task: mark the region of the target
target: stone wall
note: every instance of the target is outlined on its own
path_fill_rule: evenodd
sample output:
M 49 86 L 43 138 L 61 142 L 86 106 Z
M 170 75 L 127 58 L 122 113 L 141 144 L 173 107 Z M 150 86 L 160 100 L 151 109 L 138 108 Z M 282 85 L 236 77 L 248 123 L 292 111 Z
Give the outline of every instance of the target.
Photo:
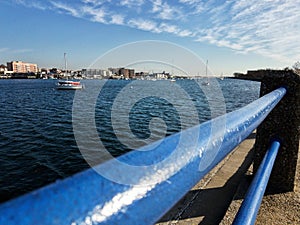
M 300 158 L 299 148 L 300 126 L 300 76 L 291 70 L 260 70 L 256 71 L 249 71 L 245 76 L 247 79 L 260 80 L 261 84 L 260 97 L 282 86 L 287 89 L 287 93 L 284 97 L 266 119 L 258 128 L 255 146 L 254 167 L 254 172 L 256 172 L 269 146 L 272 139 L 276 138 L 280 140 L 281 144 L 268 185 L 268 190 L 272 192 L 282 192 L 299 190 L 300 184 L 299 178 Z

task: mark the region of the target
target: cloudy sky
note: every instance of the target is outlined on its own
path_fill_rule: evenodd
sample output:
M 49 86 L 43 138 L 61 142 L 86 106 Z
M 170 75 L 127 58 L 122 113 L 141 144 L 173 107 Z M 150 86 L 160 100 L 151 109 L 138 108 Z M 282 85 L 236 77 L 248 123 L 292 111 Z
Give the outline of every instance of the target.
M 300 15 L 299 10 L 300 0 L 172 0 L 156 0 L 152 1 L 144 0 L 127 0 L 121 1 L 105 0 L 41 0 L 0 0 L 0 23 L 2 31 L 0 37 L 0 64 L 13 60 L 20 60 L 38 63 L 39 67 L 61 67 L 63 63 L 63 53 L 67 51 L 69 66 L 75 69 L 85 68 L 100 55 L 120 45 L 136 41 L 149 40 L 169 41 L 192 51 L 204 61 L 208 60 L 210 69 L 217 74 L 231 74 L 235 72 L 244 72 L 248 69 L 269 68 L 283 68 L 289 66 L 300 60 Z M 111 62 L 111 66 L 121 66 L 115 62 Z M 133 51 L 128 54 L 137 54 Z

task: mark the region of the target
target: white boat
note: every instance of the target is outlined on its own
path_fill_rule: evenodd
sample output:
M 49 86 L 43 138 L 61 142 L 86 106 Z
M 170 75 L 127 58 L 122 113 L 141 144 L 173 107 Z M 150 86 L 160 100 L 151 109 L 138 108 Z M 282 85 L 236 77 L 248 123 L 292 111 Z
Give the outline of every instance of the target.
M 57 84 L 57 85 L 56 89 L 59 90 L 76 90 L 83 89 L 83 85 L 79 82 L 81 81 L 62 80 L 64 81 L 59 81 Z M 65 72 L 67 72 L 67 68 L 66 53 L 64 53 L 65 68 Z
M 60 81 L 57 83 L 57 87 L 55 87 L 59 90 L 78 90 L 83 89 L 83 85 L 78 81 L 71 81 L 67 80 L 65 81 Z

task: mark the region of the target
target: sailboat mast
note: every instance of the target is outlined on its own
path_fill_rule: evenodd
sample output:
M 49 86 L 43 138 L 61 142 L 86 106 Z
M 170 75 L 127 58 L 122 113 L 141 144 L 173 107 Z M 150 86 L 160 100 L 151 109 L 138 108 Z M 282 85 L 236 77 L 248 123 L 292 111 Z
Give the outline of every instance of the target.
M 65 68 L 65 73 L 67 73 L 67 66 L 66 57 L 66 53 L 64 53 L 64 62 L 65 66 L 64 64 Z
M 206 62 L 206 72 L 205 73 L 207 78 L 207 72 L 208 60 Z

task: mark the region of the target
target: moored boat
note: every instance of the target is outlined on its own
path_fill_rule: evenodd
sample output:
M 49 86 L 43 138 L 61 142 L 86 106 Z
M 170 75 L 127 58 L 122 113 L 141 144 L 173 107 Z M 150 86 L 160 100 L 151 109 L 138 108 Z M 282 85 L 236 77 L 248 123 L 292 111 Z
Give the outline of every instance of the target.
M 65 81 L 60 81 L 57 83 L 57 87 L 55 87 L 59 90 L 76 90 L 83 89 L 83 85 L 78 81 L 71 81 L 67 80 Z
M 83 85 L 80 82 L 80 81 L 63 80 L 62 80 L 57 83 L 56 89 L 61 90 L 76 90 L 83 89 Z M 65 73 L 67 73 L 67 68 L 66 53 L 64 53 L 65 69 Z M 68 78 L 68 75 L 67 76 Z

